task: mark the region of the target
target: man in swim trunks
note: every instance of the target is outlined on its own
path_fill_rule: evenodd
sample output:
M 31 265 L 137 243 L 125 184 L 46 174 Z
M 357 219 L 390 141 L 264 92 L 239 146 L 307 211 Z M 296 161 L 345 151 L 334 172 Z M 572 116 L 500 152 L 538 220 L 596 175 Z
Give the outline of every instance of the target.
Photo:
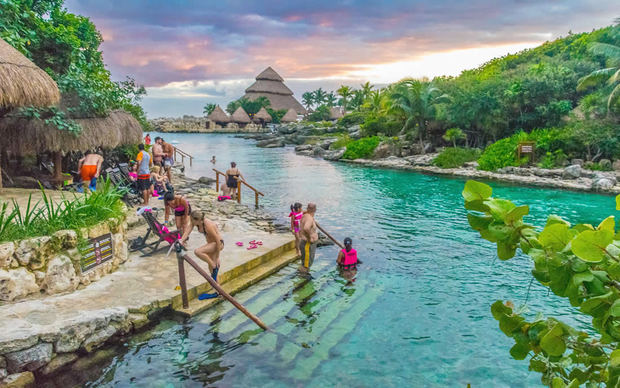
M 165 142 L 162 137 L 161 142 L 163 153 L 163 166 L 166 172 L 169 182 L 171 182 L 171 168 L 174 163 L 173 154 L 174 156 L 174 147 L 172 144 Z
M 88 185 L 87 190 L 94 191 L 96 190 L 97 177 L 99 177 L 103 160 L 102 156 L 89 150 L 87 150 L 83 158 L 78 161 L 78 168 L 81 178 L 82 191 L 86 183 Z
M 163 140 L 159 137 L 155 137 L 155 142 L 152 147 L 153 163 L 154 165 L 159 166 L 163 166 L 163 162 L 164 154 L 162 144 Z
M 139 152 L 136 158 L 138 164 L 138 168 L 137 172 L 138 176 L 137 182 L 138 186 L 138 190 L 142 192 L 143 200 L 143 205 L 147 207 L 151 193 L 151 188 L 150 161 L 151 157 L 149 153 L 144 150 L 144 144 L 139 144 L 138 147 L 140 151 Z
M 314 260 L 318 239 L 317 227 L 314 218 L 316 211 L 316 204 L 312 203 L 308 203 L 306 212 L 303 216 L 300 223 L 300 238 L 301 264 L 300 271 L 304 272 L 308 272 Z

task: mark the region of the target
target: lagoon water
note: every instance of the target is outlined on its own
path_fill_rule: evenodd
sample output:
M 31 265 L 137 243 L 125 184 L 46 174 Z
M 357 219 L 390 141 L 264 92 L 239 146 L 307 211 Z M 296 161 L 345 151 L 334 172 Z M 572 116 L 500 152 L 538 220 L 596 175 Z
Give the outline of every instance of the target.
M 229 161 L 235 160 L 248 181 L 267 194 L 260 203 L 286 223 L 290 203 L 315 201 L 318 205 L 317 221 L 340 240 L 350 235 L 363 263 L 354 283 L 348 286 L 335 269 L 336 247 L 319 248 L 310 280 L 299 276 L 294 265 L 236 295 L 238 299 L 270 325 L 277 334 L 261 332 L 226 302 L 188 321 L 165 320 L 152 329 L 130 339 L 111 360 L 90 371 L 88 386 L 198 386 L 301 387 L 350 386 L 400 387 L 405 386 L 467 386 L 520 387 L 540 385 L 539 375 L 527 371 L 527 361 L 514 361 L 508 353 L 513 341 L 502 334 L 490 312 L 490 306 L 496 299 L 510 299 L 517 305 L 525 303 L 531 278 L 531 262 L 523 255 L 504 263 L 496 258 L 494 245 L 481 239 L 468 225 L 461 195 L 465 180 L 334 163 L 296 155 L 291 148 L 259 149 L 253 142 L 228 135 L 163 134 L 167 141 L 178 140 L 178 147 L 196 157 L 189 176 L 212 176 L 210 158 L 216 154 L 219 169 L 225 170 Z M 491 183 L 494 195 L 532 206 L 527 221 L 541 226 L 549 213 L 561 214 L 573 222 L 597 223 L 610 214 L 617 214 L 613 197 Z M 584 329 L 589 322 L 564 300 L 560 300 L 534 281 L 526 302 L 532 314 L 541 311 Z M 252 206 L 253 196 L 248 195 L 244 202 Z

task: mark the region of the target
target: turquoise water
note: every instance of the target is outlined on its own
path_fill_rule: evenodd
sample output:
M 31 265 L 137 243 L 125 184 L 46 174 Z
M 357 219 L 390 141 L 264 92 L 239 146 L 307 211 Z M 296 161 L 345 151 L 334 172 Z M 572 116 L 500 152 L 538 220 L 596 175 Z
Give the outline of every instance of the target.
M 91 386 L 267 386 L 271 387 L 378 386 L 499 386 L 523 387 L 539 385 L 539 375 L 527 372 L 527 362 L 512 360 L 508 352 L 512 342 L 500 332 L 488 309 L 495 299 L 511 299 L 517 304 L 524 303 L 531 277 L 529 260 L 521 256 L 505 263 L 495 259 L 494 247 L 468 228 L 460 194 L 465 181 L 407 172 L 365 168 L 298 156 L 290 149 L 258 149 L 253 142 L 224 135 L 166 134 L 166 140 L 178 140 L 178 146 L 197 158 L 188 174 L 212 176 L 210 158 L 216 154 L 219 168 L 224 170 L 228 161 L 235 160 L 248 181 L 267 194 L 261 203 L 285 222 L 289 203 L 315 201 L 318 205 L 317 220 L 337 238 L 352 237 L 363 263 L 353 285 L 347 285 L 333 267 L 337 250 L 332 247 L 319 248 L 311 279 L 300 278 L 293 265 L 264 281 L 238 294 L 238 299 L 280 334 L 262 333 L 226 302 L 198 317 L 184 322 L 165 320 L 155 328 L 130 340 L 113 359 L 96 369 L 88 377 Z M 562 214 L 571 221 L 597 223 L 609 214 L 616 214 L 613 197 L 491 183 L 495 195 L 531 206 L 530 222 L 541 225 L 549 213 Z M 528 305 L 533 314 L 539 310 L 584 329 L 588 322 L 565 301 L 551 295 L 535 282 L 530 289 Z M 252 204 L 253 196 L 246 196 L 247 203 Z

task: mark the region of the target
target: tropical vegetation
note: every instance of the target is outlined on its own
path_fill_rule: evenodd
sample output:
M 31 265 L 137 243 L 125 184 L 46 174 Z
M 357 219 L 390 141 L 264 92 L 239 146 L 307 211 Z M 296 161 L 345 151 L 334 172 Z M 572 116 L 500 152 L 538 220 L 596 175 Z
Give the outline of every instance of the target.
M 61 92 L 66 111 L 71 117 L 90 117 L 103 116 L 113 109 L 123 109 L 131 113 L 142 125 L 145 129 L 149 127 L 144 111 L 139 104 L 141 99 L 146 93 L 145 89 L 128 76 L 125 81 L 114 82 L 105 66 L 100 48 L 103 39 L 93 23 L 86 17 L 68 12 L 63 6 L 64 0 L 0 0 L 0 37 L 17 49 L 50 75 L 57 83 Z M 60 129 L 79 131 L 79 126 L 70 120 L 63 110 L 37 108 L 37 115 Z M 28 114 L 33 115 L 34 108 L 28 108 Z
M 533 264 L 532 275 L 535 280 L 587 316 L 591 318 L 591 324 L 586 331 L 576 329 L 556 318 L 527 315 L 527 306 L 515 306 L 512 302 L 497 301 L 491 305 L 491 313 L 498 322 L 500 330 L 514 341 L 509 354 L 517 360 L 528 359 L 530 370 L 541 374 L 541 383 L 553 387 L 602 386 L 614 387 L 620 385 L 620 329 L 620 235 L 617 231 L 614 216 L 608 217 L 597 226 L 586 224 L 573 225 L 559 216 L 550 214 L 544 227 L 536 227 L 523 221 L 523 217 L 529 214 L 529 205 L 518 206 L 508 200 L 492 197 L 492 187 L 476 181 L 467 181 L 463 193 L 469 224 L 483 238 L 497 245 L 497 255 L 500 260 L 508 260 L 514 257 L 518 249 L 531 258 Z M 620 194 L 616 199 L 616 210 L 620 210 Z

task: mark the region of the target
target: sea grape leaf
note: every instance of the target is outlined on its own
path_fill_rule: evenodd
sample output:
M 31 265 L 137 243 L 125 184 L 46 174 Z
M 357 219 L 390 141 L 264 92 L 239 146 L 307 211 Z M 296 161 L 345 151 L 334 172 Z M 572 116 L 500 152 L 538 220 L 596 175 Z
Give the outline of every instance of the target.
M 592 225 L 588 224 L 578 224 L 574 226 L 573 229 L 574 230 L 580 233 L 587 230 L 594 230 L 594 228 Z
M 486 216 L 480 216 L 475 214 L 469 213 L 466 215 L 470 225 L 473 229 L 478 231 L 483 229 L 487 229 L 489 225 L 493 220 L 492 217 Z
M 508 239 L 513 231 L 513 228 L 502 223 L 491 223 L 488 228 L 489 232 L 499 241 L 500 241 Z
M 486 212 L 490 209 L 484 204 L 483 200 L 475 200 L 473 201 L 465 202 L 465 209 L 470 210 L 482 212 Z
M 493 217 L 497 220 L 505 221 L 507 214 L 516 207 L 511 201 L 502 199 L 493 198 L 483 201 L 489 207 L 489 211 Z
M 491 307 L 491 311 L 493 316 L 496 320 L 500 320 L 502 316 L 512 314 L 512 309 L 504 304 L 501 300 L 498 300 L 492 304 Z
M 513 358 L 517 360 L 523 360 L 528 354 L 530 350 L 530 348 L 527 342 L 518 342 L 510 349 L 510 353 Z
M 616 367 L 620 366 L 620 349 L 615 349 L 617 350 L 612 351 L 610 355 L 610 364 L 612 367 Z
M 538 240 L 543 246 L 543 247 L 551 249 L 557 252 L 562 251 L 570 241 L 572 237 L 569 231 L 569 225 L 562 223 L 554 223 L 552 224 L 548 224 L 538 236 Z
M 507 260 L 515 256 L 517 245 L 502 242 L 498 242 L 497 245 L 497 251 L 498 257 L 502 260 Z
M 462 195 L 466 202 L 469 202 L 479 200 L 484 200 L 490 197 L 492 193 L 492 189 L 490 186 L 483 183 L 472 180 L 468 180 L 465 185 Z
M 542 338 L 540 342 L 541 347 L 548 355 L 557 357 L 562 356 L 566 349 L 566 345 L 562 337 L 563 332 L 562 328 L 560 324 L 555 324 L 552 329 L 547 332 Z
M 568 225 L 570 228 L 570 223 L 559 216 L 553 214 L 548 216 L 545 227 L 546 226 L 547 226 L 558 223 L 562 223 Z
M 616 198 L 616 210 L 619 210 L 620 212 L 620 195 L 617 195 Z
M 503 315 L 499 321 L 500 330 L 508 336 L 511 336 L 514 331 L 520 328 L 524 321 L 524 318 L 518 315 Z
M 615 218 L 614 216 L 610 216 L 601 222 L 597 228 L 599 230 L 608 230 L 612 232 L 613 233 L 615 233 Z
M 587 271 L 588 272 L 575 273 L 577 274 L 573 275 L 572 280 L 575 285 L 579 285 L 584 282 L 590 282 L 594 280 L 594 276 L 591 272 Z
M 513 209 L 506 215 L 505 222 L 508 223 L 512 223 L 516 221 L 520 221 L 524 216 L 529 214 L 529 206 L 525 205 L 521 206 L 519 206 Z
M 610 315 L 614 317 L 620 317 L 620 299 L 616 299 L 618 300 L 615 300 L 611 307 L 609 311 Z
M 605 256 L 605 249 L 613 240 L 613 233 L 608 230 L 599 230 L 595 231 L 587 230 L 577 235 L 571 242 L 571 249 L 574 254 L 581 259 L 588 262 L 601 262 Z

